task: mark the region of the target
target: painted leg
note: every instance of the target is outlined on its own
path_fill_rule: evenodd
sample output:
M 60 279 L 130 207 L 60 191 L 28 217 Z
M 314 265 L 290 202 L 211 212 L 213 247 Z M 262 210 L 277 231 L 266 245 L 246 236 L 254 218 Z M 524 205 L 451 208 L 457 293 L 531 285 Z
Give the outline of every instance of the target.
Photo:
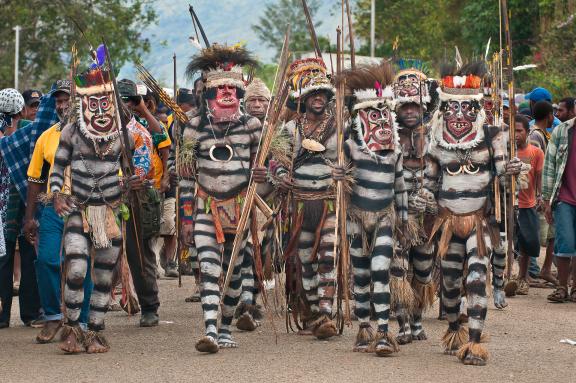
M 493 294 L 494 304 L 496 308 L 501 309 L 505 308 L 508 305 L 505 300 L 504 283 L 504 273 L 506 262 L 506 251 L 507 245 L 505 239 L 505 233 L 501 232 L 500 235 L 500 242 L 494 246 L 492 253 L 492 271 L 493 279 L 492 283 L 494 289 Z
M 374 248 L 371 255 L 371 276 L 373 284 L 373 290 L 372 299 L 378 326 L 378 331 L 374 340 L 370 348 L 370 351 L 381 357 L 390 355 L 399 351 L 398 344 L 388 330 L 390 310 L 390 302 L 391 298 L 390 289 L 390 267 L 393 255 L 393 224 L 387 219 L 380 224 L 375 235 Z
M 487 312 L 487 276 L 489 264 L 489 258 L 486 256 L 479 256 L 477 250 L 477 240 L 484 240 L 487 252 L 489 255 L 491 250 L 490 237 L 478 238 L 474 232 L 469 238 L 466 245 L 468 254 L 466 286 L 468 306 L 469 339 L 468 343 L 462 346 L 458 352 L 458 357 L 464 364 L 481 366 L 486 364 L 489 355 L 484 345 L 480 343 L 485 320 Z
M 466 241 L 453 235 L 448 247 L 447 253 L 441 261 L 442 275 L 442 303 L 449 325 L 448 329 L 442 339 L 445 354 L 454 355 L 462 345 L 466 343 L 466 328 L 460 325 L 459 318 L 463 272 L 466 250 Z
M 240 251 L 234 265 L 229 264 L 232 247 L 234 240 L 234 235 L 227 235 L 226 240 L 224 258 L 224 273 L 226 273 L 229 267 L 233 267 L 232 275 L 228 289 L 223 298 L 222 305 L 222 316 L 218 336 L 218 343 L 220 348 L 238 348 L 237 343 L 233 340 L 230 328 L 233 319 L 234 311 L 239 301 L 242 290 L 241 270 L 245 253 L 244 251 Z M 247 245 L 247 237 L 245 237 L 241 248 L 244 249 Z M 247 236 L 250 235 L 248 231 Z
M 318 249 L 318 289 L 320 320 L 314 331 L 314 335 L 319 339 L 327 339 L 337 335 L 337 328 L 332 318 L 332 310 L 333 300 L 335 293 L 335 286 L 336 274 L 334 265 L 335 221 L 335 213 L 328 213 L 323 226 L 320 232 L 321 237 Z
M 62 341 L 59 346 L 62 351 L 69 353 L 78 353 L 84 351 L 84 335 L 79 325 L 79 317 L 84 298 L 84 294 L 83 287 L 87 272 L 89 257 L 89 238 L 84 232 L 82 218 L 79 213 L 74 213 L 69 216 L 64 237 L 64 243 L 66 271 L 66 282 L 64 290 L 64 298 L 66 309 L 67 324 L 65 325 L 61 335 Z
M 194 222 L 194 240 L 196 245 L 200 272 L 200 287 L 201 303 L 205 328 L 205 336 L 196 343 L 196 349 L 200 352 L 214 353 L 218 352 L 217 336 L 218 332 L 217 327 L 218 313 L 220 306 L 220 288 L 219 283 L 222 272 L 221 261 L 221 245 L 217 243 L 214 225 L 212 215 L 202 213 L 205 209 L 198 209 Z
M 241 290 L 240 303 L 236 308 L 234 316 L 237 320 L 236 325 L 238 329 L 245 331 L 253 331 L 259 326 L 262 319 L 262 312 L 256 306 L 256 292 L 257 290 L 255 276 L 253 247 L 251 242 L 247 241 L 243 251 L 243 262 L 241 266 Z
M 370 284 L 371 280 L 370 267 L 370 259 L 367 254 L 363 254 L 362 241 L 362 237 L 358 229 L 353 231 L 355 235 L 350 244 L 350 253 L 353 270 L 353 290 L 355 302 L 355 314 L 359 322 L 359 329 L 353 349 L 356 352 L 366 352 L 373 339 L 375 334 L 373 329 L 370 324 Z M 354 225 L 357 227 L 356 223 L 348 222 L 349 228 Z
M 413 267 L 413 273 L 412 286 L 415 294 L 416 302 L 411 318 L 410 324 L 412 335 L 412 339 L 417 340 L 426 340 L 427 337 L 422 325 L 422 315 L 423 311 L 432 306 L 435 298 L 436 287 L 433 281 L 432 275 L 434 264 L 434 245 L 425 244 L 415 247 L 411 252 L 411 259 Z
M 312 253 L 315 241 L 315 233 L 302 229 L 299 240 L 298 256 L 302 266 L 302 284 L 304 292 L 312 314 L 318 314 L 319 310 L 318 285 L 318 278 L 317 273 L 318 265 L 317 261 L 314 261 Z
M 89 330 L 86 335 L 86 340 L 85 344 L 87 353 L 101 353 L 109 351 L 109 346 L 107 342 L 99 332 L 104 328 L 104 318 L 109 306 L 109 300 L 113 279 L 113 272 L 118 260 L 122 242 L 121 237 L 113 240 L 110 248 L 94 250 L 94 261 L 93 278 L 94 286 L 90 300 L 90 309 L 88 326 Z

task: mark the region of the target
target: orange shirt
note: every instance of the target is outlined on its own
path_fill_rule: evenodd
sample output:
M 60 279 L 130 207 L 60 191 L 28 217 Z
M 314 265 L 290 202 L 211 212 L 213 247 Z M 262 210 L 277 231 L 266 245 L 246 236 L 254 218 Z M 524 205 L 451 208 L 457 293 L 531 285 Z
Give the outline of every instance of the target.
M 529 144 L 526 147 L 517 151 L 517 157 L 523 162 L 531 165 L 531 168 L 528 174 L 528 188 L 520 190 L 518 200 L 518 208 L 531 208 L 536 206 L 536 176 L 540 177 L 542 173 L 544 161 L 544 152 L 539 148 L 533 145 Z

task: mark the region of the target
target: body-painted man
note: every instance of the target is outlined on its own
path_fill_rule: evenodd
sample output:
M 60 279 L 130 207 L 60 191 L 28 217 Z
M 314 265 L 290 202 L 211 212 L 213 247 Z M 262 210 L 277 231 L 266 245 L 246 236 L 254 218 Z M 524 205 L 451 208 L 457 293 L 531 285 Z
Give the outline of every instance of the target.
M 481 340 L 487 309 L 487 277 L 492 247 L 499 239 L 489 222 L 489 209 L 491 186 L 494 178 L 519 172 L 521 165 L 517 159 L 510 163 L 506 164 L 506 139 L 503 132 L 486 124 L 486 115 L 480 104 L 483 97 L 481 86 L 485 70 L 482 63 L 473 63 L 458 69 L 446 66 L 442 71 L 442 86 L 438 90 L 441 105 L 432 118 L 431 138 L 423 190 L 416 197 L 421 204 L 438 208 L 438 214 L 431 235 L 441 232 L 438 244 L 438 255 L 441 259 L 442 275 L 442 302 L 450 326 L 443 337 L 444 352 L 458 357 L 464 364 L 483 365 L 487 362 L 488 352 Z M 460 293 L 465 279 L 469 333 L 459 321 Z
M 263 255 L 260 262 L 256 262 L 251 244 L 249 242 L 246 251 L 253 255 L 251 256 L 245 256 L 242 265 L 241 273 L 242 283 L 242 291 L 240 299 L 240 303 L 236 311 L 235 315 L 237 319 L 236 325 L 238 329 L 246 331 L 254 331 L 260 323 L 263 317 L 262 307 L 257 304 L 258 297 L 263 281 L 263 269 L 262 265 L 263 261 L 271 249 L 272 229 L 272 224 L 267 229 L 260 247 L 260 253 Z M 263 125 L 271 98 L 271 92 L 263 81 L 258 78 L 254 78 L 246 87 L 246 91 L 244 99 L 244 105 L 247 114 L 257 118 Z M 265 190 L 264 193 L 266 197 L 270 195 L 271 190 Z
M 288 264 L 289 305 L 294 315 L 299 315 L 304 323 L 303 334 L 312 334 L 322 340 L 336 335 L 337 330 L 333 320 L 333 299 L 335 291 L 334 247 L 335 235 L 335 213 L 334 208 L 335 194 L 334 183 L 331 176 L 332 166 L 337 158 L 335 120 L 328 103 L 334 94 L 334 89 L 326 75 L 326 66 L 321 59 L 311 58 L 296 61 L 289 67 L 289 77 L 291 92 L 288 106 L 296 112 L 296 118 L 285 124 L 284 131 L 291 144 L 289 155 L 285 158 L 277 158 L 278 167 L 272 172 L 281 191 L 290 191 L 291 201 L 292 224 L 286 257 Z
M 403 155 L 403 170 L 404 178 L 409 195 L 409 217 L 406 236 L 409 240 L 400 248 L 402 267 L 395 264 L 392 272 L 394 280 L 398 278 L 403 280 L 393 285 L 402 290 L 413 289 L 413 298 L 409 308 L 400 303 L 395 305 L 399 328 L 398 343 L 403 344 L 409 343 L 413 340 L 423 340 L 428 339 L 422 326 L 422 311 L 433 304 L 435 288 L 432 278 L 432 274 L 434 263 L 434 245 L 427 243 L 424 225 L 433 219 L 434 212 L 425 212 L 425 206 L 421 206 L 416 203 L 415 197 L 421 188 L 425 169 L 425 157 L 428 145 L 429 131 L 423 120 L 431 99 L 429 92 L 429 82 L 426 76 L 422 71 L 422 63 L 416 60 L 400 60 L 399 65 L 401 70 L 395 75 L 393 87 L 396 104 L 396 112 L 398 124 L 398 132 Z M 407 287 L 404 283 L 407 279 L 406 270 L 412 269 L 411 287 Z M 394 295 L 399 296 L 412 293 L 404 291 Z
M 405 226 L 408 216 L 408 199 L 402 169 L 403 156 L 398 136 L 392 88 L 388 86 L 392 81 L 392 68 L 387 62 L 376 66 L 364 67 L 344 72 L 342 77 L 352 97 L 350 138 L 344 142 L 344 152 L 352 167 L 353 182 L 348 209 L 347 229 L 350 236 L 350 253 L 353 269 L 355 313 L 360 323 L 360 327 L 353 350 L 361 352 L 372 352 L 379 356 L 387 356 L 399 350 L 397 342 L 388 330 L 391 297 L 390 284 L 390 268 L 394 254 L 394 239 L 397 226 Z M 377 320 L 377 332 L 370 326 L 371 303 Z M 334 173 L 336 179 L 344 180 L 345 169 L 338 168 Z
M 234 265 L 229 264 L 232 247 L 236 233 L 243 197 L 250 181 L 252 162 L 258 148 L 261 129 L 259 119 L 243 114 L 240 109 L 240 101 L 244 96 L 245 87 L 241 65 L 254 65 L 255 61 L 244 48 L 215 45 L 204 50 L 192 59 L 187 68 L 188 75 L 203 71 L 206 79 L 199 112 L 183 130 L 182 152 L 179 159 L 181 172 L 180 190 L 182 222 L 182 236 L 186 245 L 196 245 L 200 267 L 200 289 L 205 328 L 205 335 L 196 343 L 196 349 L 201 352 L 215 353 L 221 348 L 237 347 L 237 343 L 233 340 L 230 329 L 235 307 L 238 303 L 242 289 L 240 273 L 243 256 L 252 256 L 245 251 L 250 236 L 248 231 Z M 224 296 L 221 300 L 220 281 L 229 266 L 233 268 L 231 282 Z M 266 168 L 254 169 L 254 181 L 261 182 L 266 181 Z M 222 313 L 220 327 L 217 322 L 221 303 Z
M 77 116 L 63 128 L 50 177 L 50 190 L 55 212 L 61 216 L 66 216 L 64 239 L 64 247 L 66 267 L 66 281 L 64 293 L 67 321 L 63 331 L 61 349 L 69 353 L 87 352 L 92 353 L 108 352 L 110 346 L 100 332 L 104 327 L 104 317 L 108 308 L 113 270 L 117 262 L 123 237 L 116 218 L 122 199 L 119 174 L 123 143 L 120 136 L 120 130 L 116 123 L 116 104 L 114 98 L 114 89 L 107 70 L 97 67 L 76 76 Z M 84 299 L 83 284 L 88 268 L 88 262 L 92 262 L 92 272 L 94 287 L 90 300 L 90 312 L 88 322 L 88 331 L 84 332 L 78 325 L 80 310 Z M 61 192 L 64 182 L 64 171 L 69 165 L 71 169 L 71 196 Z

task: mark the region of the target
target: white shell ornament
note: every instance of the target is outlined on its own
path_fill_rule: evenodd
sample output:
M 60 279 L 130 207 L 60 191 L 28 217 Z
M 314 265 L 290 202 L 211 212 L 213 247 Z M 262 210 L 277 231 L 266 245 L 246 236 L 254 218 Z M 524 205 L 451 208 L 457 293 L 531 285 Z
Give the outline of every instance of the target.
M 304 138 L 302 142 L 302 147 L 307 150 L 314 152 L 322 152 L 326 150 L 325 146 L 319 142 L 308 138 Z
M 211 146 L 209 151 L 209 155 L 212 160 L 216 162 L 228 162 L 232 159 L 233 155 L 233 150 L 231 146 L 226 144 L 217 144 Z

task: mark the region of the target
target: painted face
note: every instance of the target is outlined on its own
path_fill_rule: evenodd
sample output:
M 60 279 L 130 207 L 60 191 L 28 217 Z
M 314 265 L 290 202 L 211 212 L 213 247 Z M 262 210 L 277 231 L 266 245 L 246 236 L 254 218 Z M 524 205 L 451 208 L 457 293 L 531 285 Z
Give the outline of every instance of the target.
M 237 118 L 239 111 L 239 100 L 237 94 L 237 87 L 230 85 L 220 85 L 216 91 L 216 98 L 208 100 L 208 105 L 213 117 L 216 122 L 230 121 Z
M 475 138 L 477 133 L 474 129 L 474 123 L 477 119 L 478 113 L 475 109 L 470 101 L 449 101 L 443 114 L 445 126 L 443 134 L 444 140 L 448 143 L 454 144 L 457 143 L 462 143 L 471 141 Z
M 494 123 L 494 103 L 492 99 L 488 98 L 484 98 L 483 101 L 483 108 L 486 114 L 486 121 L 489 125 L 493 125 Z
M 359 110 L 358 113 L 363 134 L 363 139 L 369 149 L 373 152 L 384 150 L 393 150 L 394 148 L 393 122 L 391 112 L 386 106 L 380 109 L 374 108 L 368 108 Z
M 395 97 L 407 97 L 415 99 L 420 97 L 421 92 L 423 97 L 427 96 L 427 89 L 425 81 L 421 81 L 418 75 L 414 73 L 408 73 L 404 75 L 401 75 L 393 85 L 393 90 Z
M 109 133 L 113 127 L 114 123 L 115 108 L 112 102 L 110 93 L 100 93 L 82 97 L 82 107 L 84 119 L 87 129 L 93 133 L 98 135 L 99 134 Z

